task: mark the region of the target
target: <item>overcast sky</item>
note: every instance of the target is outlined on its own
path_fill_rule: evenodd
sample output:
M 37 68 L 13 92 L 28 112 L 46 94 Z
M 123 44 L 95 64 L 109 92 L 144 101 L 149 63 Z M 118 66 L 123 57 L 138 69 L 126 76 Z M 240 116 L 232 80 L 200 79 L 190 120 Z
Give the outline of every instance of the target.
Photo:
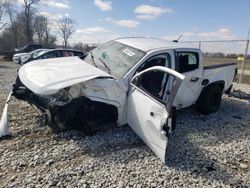
M 70 43 L 80 41 L 84 43 L 95 42 L 104 42 L 113 38 L 129 36 L 149 36 L 162 38 L 168 40 L 172 40 L 183 34 L 182 40 L 196 40 L 241 39 L 246 39 L 247 33 L 250 26 L 250 0 L 161 0 L 43 0 L 39 7 L 39 14 L 48 16 L 53 22 L 64 16 L 68 16 L 76 20 L 77 24 L 77 29 Z M 244 46 L 242 42 L 241 46 L 242 50 Z

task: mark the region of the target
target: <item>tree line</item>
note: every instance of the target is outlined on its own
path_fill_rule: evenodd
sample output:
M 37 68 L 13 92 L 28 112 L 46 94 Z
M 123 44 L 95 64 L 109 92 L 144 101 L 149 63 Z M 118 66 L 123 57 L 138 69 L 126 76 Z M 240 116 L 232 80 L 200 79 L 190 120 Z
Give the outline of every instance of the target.
M 63 43 L 63 47 L 68 47 L 68 43 L 69 39 L 75 31 L 75 26 L 76 24 L 74 20 L 68 17 L 64 17 L 60 19 L 56 23 L 53 23 L 45 16 L 37 14 L 39 10 L 39 4 L 40 0 L 23 0 L 22 6 L 18 5 L 17 0 L 1 0 L 0 3 L 0 52 L 10 51 L 18 47 L 23 46 L 27 44 L 38 43 L 48 48 L 55 47 L 56 45 L 57 37 L 61 37 Z

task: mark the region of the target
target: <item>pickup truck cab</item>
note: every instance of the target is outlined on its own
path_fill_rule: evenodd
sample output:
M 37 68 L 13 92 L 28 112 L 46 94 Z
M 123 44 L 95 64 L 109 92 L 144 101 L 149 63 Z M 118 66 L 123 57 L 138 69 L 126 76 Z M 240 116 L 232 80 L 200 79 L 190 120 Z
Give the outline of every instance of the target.
M 162 40 L 150 38 L 122 38 L 107 42 L 92 51 L 83 61 L 76 57 L 61 58 L 35 61 L 24 65 L 19 70 L 16 82 L 13 86 L 12 95 L 19 99 L 27 101 L 35 107 L 44 118 L 44 122 L 54 129 L 69 129 L 76 128 L 88 132 L 92 131 L 95 124 L 105 125 L 106 123 L 115 122 L 119 125 L 129 124 L 132 128 L 156 154 L 164 163 L 165 153 L 168 140 L 175 128 L 175 110 L 195 104 L 201 113 L 208 114 L 217 110 L 220 104 L 223 93 L 230 90 L 236 71 L 236 64 L 205 67 L 203 63 L 202 53 L 199 49 L 179 47 L 177 43 L 169 44 Z M 0 124 L 7 131 L 7 102 Z

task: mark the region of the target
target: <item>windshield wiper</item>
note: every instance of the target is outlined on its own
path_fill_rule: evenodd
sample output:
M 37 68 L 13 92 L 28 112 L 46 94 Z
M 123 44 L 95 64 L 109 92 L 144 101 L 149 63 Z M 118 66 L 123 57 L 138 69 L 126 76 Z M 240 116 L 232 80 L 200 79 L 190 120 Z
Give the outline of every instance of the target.
M 111 74 L 111 70 L 104 61 L 100 58 L 98 58 L 100 61 L 105 67 L 107 69 L 109 74 Z
M 95 62 L 94 57 L 92 51 L 90 52 L 91 58 L 95 67 L 97 67 L 96 63 Z

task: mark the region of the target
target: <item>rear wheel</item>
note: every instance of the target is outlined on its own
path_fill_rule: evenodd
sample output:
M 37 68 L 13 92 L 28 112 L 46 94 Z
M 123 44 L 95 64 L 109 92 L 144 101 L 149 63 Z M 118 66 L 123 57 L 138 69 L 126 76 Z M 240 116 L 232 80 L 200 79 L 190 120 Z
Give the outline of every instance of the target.
M 206 115 L 217 111 L 220 105 L 222 97 L 222 90 L 221 86 L 217 85 L 212 85 L 210 86 L 209 86 L 205 89 L 202 92 L 198 101 L 197 102 L 197 110 L 201 113 Z

